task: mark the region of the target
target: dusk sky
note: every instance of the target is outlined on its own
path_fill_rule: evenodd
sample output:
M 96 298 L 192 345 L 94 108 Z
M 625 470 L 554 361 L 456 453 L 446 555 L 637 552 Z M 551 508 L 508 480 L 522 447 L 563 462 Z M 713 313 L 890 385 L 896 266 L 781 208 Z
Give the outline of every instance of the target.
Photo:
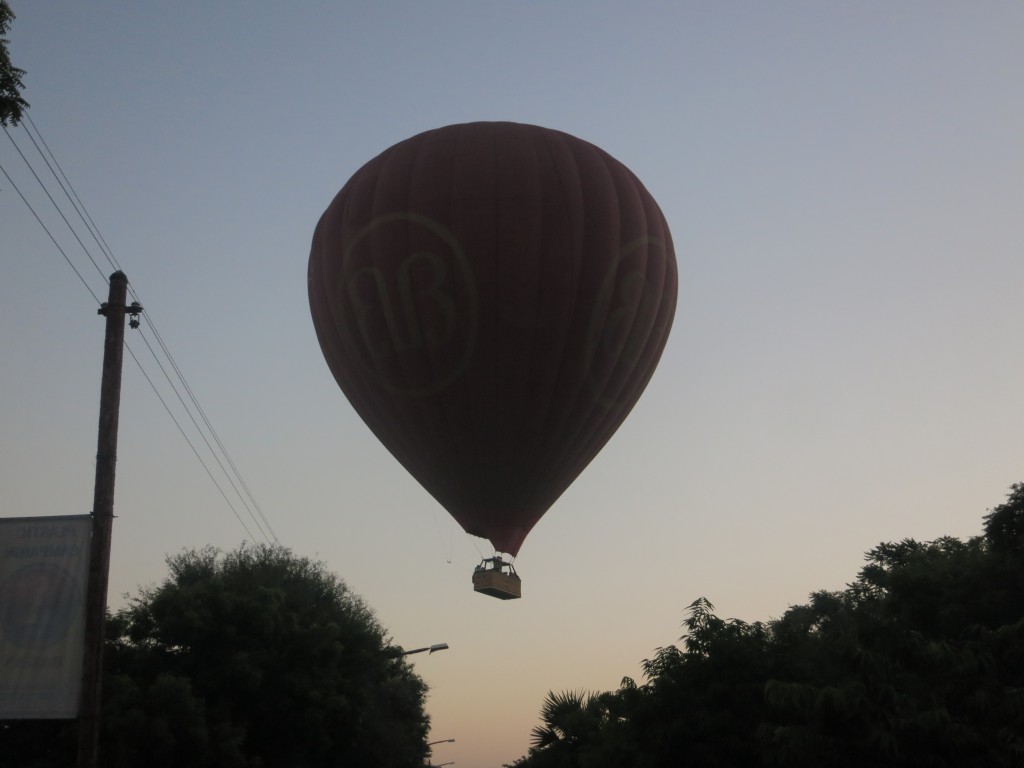
M 223 474 L 147 348 L 156 328 L 277 538 L 297 554 L 322 560 L 372 606 L 395 643 L 410 648 L 447 641 L 450 651 L 410 658 L 431 688 L 426 708 L 432 720 L 433 762 L 494 768 L 524 755 L 546 691 L 614 689 L 659 647 L 678 642 L 687 604 L 707 596 L 721 616 L 766 621 L 820 589 L 840 589 L 855 578 L 865 551 L 882 541 L 977 535 L 984 515 L 1024 476 L 1024 44 L 1024 4 L 1017 2 L 178 2 L 13 0 L 10 54 L 24 76 L 30 118 L 72 184 L 146 310 L 141 331 L 128 331 L 124 375 L 110 591 L 111 607 L 166 576 L 165 555 L 208 544 L 227 549 L 266 538 Z M 680 276 L 677 316 L 660 366 L 625 425 L 533 530 L 516 561 L 524 599 L 501 601 L 472 593 L 470 575 L 489 545 L 466 535 L 375 439 L 337 387 L 317 343 L 307 300 L 306 269 L 313 228 L 334 195 L 361 165 L 388 147 L 426 129 L 476 120 L 510 120 L 559 129 L 598 145 L 631 169 L 657 200 L 673 233 Z M 0 357 L 0 485 L 3 516 L 86 514 L 91 507 L 104 321 L 95 314 L 112 267 L 75 216 L 80 244 L 40 188 L 19 149 L 66 212 L 74 213 L 34 146 L 27 122 L 1 138 L 0 211 Z

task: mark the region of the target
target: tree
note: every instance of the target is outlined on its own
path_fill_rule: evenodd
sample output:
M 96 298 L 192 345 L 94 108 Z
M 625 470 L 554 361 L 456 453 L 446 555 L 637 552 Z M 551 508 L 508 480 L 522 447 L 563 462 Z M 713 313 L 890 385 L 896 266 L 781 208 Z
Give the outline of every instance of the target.
M 157 589 L 145 590 L 113 618 L 104 740 L 105 764 L 112 766 L 264 766 L 419 765 L 425 760 L 428 720 L 422 709 L 426 687 L 392 646 L 369 607 L 321 564 L 297 557 L 281 547 L 255 546 L 224 555 L 213 549 L 186 552 L 169 560 L 171 577 Z
M 641 666 L 648 681 L 633 717 L 637 735 L 648 758 L 644 765 L 669 766 L 689 763 L 704 766 L 755 765 L 758 746 L 756 731 L 764 711 L 762 691 L 764 682 L 770 675 L 769 632 L 763 623 L 720 618 L 714 614 L 714 606 L 704 597 L 689 604 L 683 624 L 682 649 L 672 646 L 658 649 L 653 659 L 645 660 Z
M 100 758 L 110 768 L 184 766 L 199 768 L 321 768 L 356 765 L 402 768 L 424 765 L 428 719 L 423 709 L 426 687 L 389 640 L 369 607 L 321 563 L 300 557 L 279 546 L 245 546 L 227 554 L 212 548 L 187 551 L 168 559 L 170 575 L 160 586 L 141 590 L 123 609 L 108 617 Z M 48 723 L 9 723 L 7 734 L 0 728 L 0 764 L 45 767 L 71 765 L 66 749 L 60 754 L 61 733 L 39 740 Z
M 774 764 L 788 766 L 1016 766 L 1024 763 L 1024 552 L 1006 543 L 1015 539 L 1014 509 L 1019 516 L 1021 488 L 1017 485 L 1010 500 L 987 517 L 986 535 L 963 541 L 946 536 L 924 544 L 913 539 L 881 544 L 868 552 L 858 579 L 841 593 L 816 593 L 810 605 L 792 609 L 772 625 L 774 653 L 786 661 L 784 670 L 765 685 L 769 711 L 760 731 Z
M 517 768 L 604 768 L 611 765 L 644 768 L 682 765 L 729 766 L 925 768 L 1010 767 L 1024 765 L 1024 484 L 1013 485 L 1008 500 L 985 516 L 984 534 L 964 541 L 950 537 L 883 543 L 870 550 L 856 580 L 843 590 L 813 592 L 808 603 L 791 607 L 782 617 L 763 624 L 717 617 L 710 602 L 702 597 L 689 605 L 681 644 L 658 649 L 653 659 L 643 661 L 644 685 L 624 685 L 615 693 L 580 696 L 548 694 L 529 754 L 513 764 Z
M 0 0 L 0 125 L 6 126 L 10 124 L 17 125 L 20 121 L 24 109 L 28 108 L 28 104 L 21 96 L 23 71 L 13 66 L 8 51 L 8 41 L 5 36 L 15 15 L 6 0 Z
M 630 724 L 626 718 L 629 691 L 635 692 L 637 686 L 630 678 L 624 678 L 619 691 L 596 694 L 584 691 L 548 692 L 540 712 L 541 724 L 532 729 L 529 755 L 513 764 L 533 768 L 618 768 L 633 764 L 635 738 L 630 731 Z
M 1024 483 L 1017 483 L 1012 486 L 1007 502 L 991 511 L 985 518 L 985 538 L 992 550 L 1001 554 L 1011 554 L 1024 552 Z

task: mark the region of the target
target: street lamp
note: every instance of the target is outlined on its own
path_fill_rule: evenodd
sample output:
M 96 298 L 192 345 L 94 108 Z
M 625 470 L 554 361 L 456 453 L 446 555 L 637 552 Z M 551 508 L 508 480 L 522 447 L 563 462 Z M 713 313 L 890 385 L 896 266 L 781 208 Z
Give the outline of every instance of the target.
M 428 646 L 407 651 L 404 651 L 399 655 L 406 656 L 426 651 L 429 655 L 435 652 L 445 650 L 449 648 L 448 643 L 439 643 Z
M 429 764 L 427 768 L 442 768 L 445 766 L 454 765 L 454 761 L 450 761 L 452 762 L 447 762 L 439 764 Z
M 426 746 L 431 746 L 436 744 L 445 743 L 454 743 L 456 739 L 452 738 L 448 739 L 430 742 Z

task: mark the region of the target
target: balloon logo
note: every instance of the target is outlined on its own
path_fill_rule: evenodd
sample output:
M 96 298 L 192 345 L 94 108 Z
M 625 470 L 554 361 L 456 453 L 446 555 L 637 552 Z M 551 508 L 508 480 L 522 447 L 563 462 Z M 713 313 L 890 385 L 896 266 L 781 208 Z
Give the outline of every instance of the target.
M 498 552 L 515 556 L 530 530 L 608 441 L 630 412 L 653 374 L 671 329 L 677 297 L 677 271 L 669 228 L 654 199 L 627 168 L 598 147 L 562 132 L 518 123 L 482 122 L 447 126 L 416 135 L 389 148 L 358 170 L 326 209 L 315 230 L 308 267 L 309 300 L 316 333 L 329 368 L 355 410 L 383 444 L 468 533 L 488 539 Z
M 446 387 L 461 373 L 473 351 L 476 336 L 477 304 L 472 271 L 455 237 L 440 224 L 416 213 L 404 212 L 378 216 L 354 237 L 343 258 L 350 268 L 341 273 L 335 295 L 341 295 L 353 319 L 341 329 L 350 360 L 373 362 L 363 372 L 394 395 L 425 395 Z M 435 359 L 445 361 L 444 369 L 434 370 L 428 364 L 414 367 L 418 375 L 407 376 L 401 362 L 429 352 Z M 402 257 L 387 270 L 376 264 L 373 256 L 382 247 Z M 417 247 L 409 248 L 408 232 L 415 232 Z M 461 305 L 456 302 L 455 294 L 465 297 Z

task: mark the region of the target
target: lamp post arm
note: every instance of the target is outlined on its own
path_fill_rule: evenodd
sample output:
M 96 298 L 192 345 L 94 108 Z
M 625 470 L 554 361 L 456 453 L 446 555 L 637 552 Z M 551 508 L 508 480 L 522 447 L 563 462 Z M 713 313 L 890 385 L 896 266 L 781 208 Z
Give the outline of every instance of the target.
M 429 655 L 435 652 L 448 649 L 449 647 L 447 643 L 439 643 L 424 647 L 405 651 L 401 651 L 396 655 L 405 656 L 423 652 L 428 652 Z

